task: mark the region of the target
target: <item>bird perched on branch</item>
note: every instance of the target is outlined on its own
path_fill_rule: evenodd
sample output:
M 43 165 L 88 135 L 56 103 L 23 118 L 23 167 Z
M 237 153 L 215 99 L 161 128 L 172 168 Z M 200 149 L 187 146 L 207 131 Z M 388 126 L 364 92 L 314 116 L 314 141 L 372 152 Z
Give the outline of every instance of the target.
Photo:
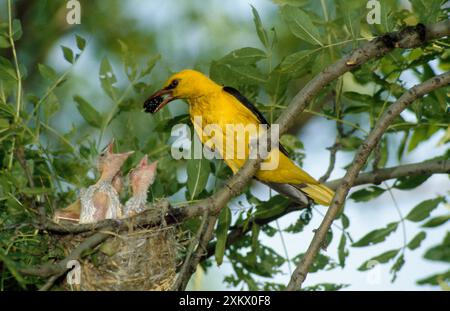
M 216 149 L 221 155 L 227 165 L 236 173 L 244 164 L 250 153 L 249 142 L 251 138 L 259 135 L 254 131 L 244 135 L 241 140 L 245 145 L 245 157 L 238 157 L 235 150 L 232 157 L 226 157 L 226 149 L 232 150 L 238 141 L 234 135 L 228 139 L 224 137 L 219 138 L 205 131 L 205 126 L 210 125 L 218 126 L 222 133 L 226 133 L 227 124 L 248 126 L 252 125 L 269 124 L 264 117 L 251 102 L 235 89 L 230 87 L 222 87 L 203 74 L 193 70 L 184 70 L 173 75 L 168 79 L 163 88 L 149 97 L 144 104 L 145 112 L 155 113 L 170 102 L 176 99 L 185 99 L 189 106 L 190 118 L 199 137 L 203 144 Z M 272 149 L 263 164 L 271 161 L 271 159 L 278 158 L 278 164 L 273 170 L 260 170 L 254 175 L 257 179 L 267 184 L 279 192 L 299 201 L 305 195 L 319 204 L 329 205 L 334 194 L 330 189 L 313 178 L 290 160 L 285 149 L 281 145 Z
M 155 179 L 156 175 L 157 162 L 153 162 L 148 165 L 148 159 L 146 154 L 138 165 L 129 173 L 129 178 L 130 184 L 132 191 L 132 196 L 126 203 L 124 207 L 123 216 L 126 217 L 130 217 L 139 213 L 145 210 L 147 201 L 147 193 L 148 189 L 153 183 Z
M 80 215 L 80 223 L 91 223 L 106 219 L 116 219 L 121 217 L 121 206 L 118 193 L 117 188 L 122 189 L 121 180 L 115 180 L 115 187 L 113 184 L 114 177 L 118 175 L 122 166 L 127 159 L 134 151 L 122 153 L 113 153 L 114 142 L 112 141 L 107 147 L 105 151 L 101 153 L 97 164 L 99 172 L 101 173 L 99 180 L 93 185 L 81 192 L 80 199 L 81 210 Z

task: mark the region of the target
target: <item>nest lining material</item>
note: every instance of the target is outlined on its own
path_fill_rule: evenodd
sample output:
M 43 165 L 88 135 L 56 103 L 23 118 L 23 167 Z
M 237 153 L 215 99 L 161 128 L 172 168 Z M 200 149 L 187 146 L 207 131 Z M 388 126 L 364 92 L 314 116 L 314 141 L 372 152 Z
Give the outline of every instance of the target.
M 81 284 L 74 289 L 94 291 L 99 290 L 114 290 L 118 291 L 127 290 L 169 290 L 176 279 L 176 267 L 179 262 L 180 246 L 177 240 L 175 227 L 163 224 L 159 227 L 134 229 L 128 232 L 120 233 L 108 232 L 112 236 L 101 244 L 91 255 L 80 261 L 81 267 Z M 159 209 L 154 209 L 153 216 L 159 220 L 164 213 Z M 134 227 L 130 223 L 130 228 Z

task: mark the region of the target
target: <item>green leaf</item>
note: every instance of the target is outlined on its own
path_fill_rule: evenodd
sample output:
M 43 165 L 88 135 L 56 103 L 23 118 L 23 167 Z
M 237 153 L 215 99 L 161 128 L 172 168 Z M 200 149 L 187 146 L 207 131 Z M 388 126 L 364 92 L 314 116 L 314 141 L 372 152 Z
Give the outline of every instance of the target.
M 410 250 L 414 250 L 421 246 L 422 241 L 426 238 L 426 232 L 422 231 L 421 231 L 412 239 L 411 240 L 407 245 L 407 246 Z
M 404 258 L 404 254 L 401 254 L 397 259 L 394 264 L 391 268 L 390 271 L 393 275 L 391 282 L 393 282 L 396 280 L 397 276 L 397 274 L 401 269 L 404 265 L 405 261 Z
M 42 194 L 50 193 L 52 189 L 48 188 L 38 187 L 32 188 L 26 187 L 21 189 L 20 188 L 20 192 L 26 195 L 31 196 Z
M 187 176 L 188 174 L 187 183 L 187 188 L 190 195 L 190 200 L 195 199 L 205 188 L 209 175 L 210 171 L 210 167 L 209 162 L 206 158 L 202 157 L 202 159 L 189 159 L 187 162 Z
M 53 82 L 57 80 L 57 75 L 54 69 L 46 65 L 42 64 L 38 64 L 38 69 L 42 77 L 43 77 L 51 82 Z
M 328 256 L 318 253 L 313 263 L 309 269 L 309 273 L 314 273 L 319 271 L 320 270 L 330 270 L 336 267 L 336 263 Z M 293 258 L 293 263 L 298 264 L 303 258 L 305 253 L 301 253 Z
M 424 175 L 412 176 L 407 176 L 398 178 L 395 182 L 394 185 L 395 188 L 403 190 L 412 189 L 417 187 L 426 181 L 431 175 L 427 174 L 422 174 Z
M 280 67 L 280 71 L 284 73 L 292 73 L 296 72 L 300 70 L 305 70 L 306 68 L 306 64 L 313 59 L 314 50 L 302 50 L 289 55 L 281 62 Z
M 432 23 L 437 21 L 437 18 L 442 9 L 441 10 L 441 5 L 447 1 L 437 0 L 432 1 L 426 0 L 409 0 L 412 6 L 414 12 L 420 16 L 420 20 L 424 23 Z
M 253 16 L 253 18 L 257 34 L 261 42 L 266 49 L 270 48 L 269 47 L 269 39 L 267 33 L 262 24 L 261 19 L 257 11 L 253 5 L 251 5 Z
M 215 257 L 217 265 L 219 266 L 222 264 L 225 251 L 226 247 L 226 243 L 228 234 L 228 230 L 231 223 L 231 212 L 228 206 L 222 208 L 221 212 L 220 212 L 217 226 L 216 231 L 216 235 L 217 241 L 215 249 Z
M 76 44 L 79 50 L 82 51 L 83 51 L 86 45 L 86 40 L 82 37 L 78 35 L 76 35 Z
M 271 0 L 276 4 L 282 6 L 286 5 L 293 6 L 299 6 L 301 7 L 306 5 L 311 1 L 309 0 Z
M 219 84 L 231 86 L 239 89 L 245 94 L 245 90 L 242 90 L 242 86 L 259 85 L 262 83 L 267 83 L 267 79 L 265 75 L 253 64 L 246 64 L 242 65 L 236 64 L 235 60 L 229 57 L 224 61 L 223 59 L 216 61 L 211 62 L 210 71 L 210 77 Z M 252 57 L 240 59 L 241 64 L 245 62 L 249 61 L 253 58 Z M 233 61 L 232 65 L 226 61 Z
M 338 247 L 338 253 L 339 265 L 342 267 L 346 266 L 345 265 L 345 261 L 349 254 L 349 252 L 346 248 L 346 243 L 347 239 L 344 233 L 341 236 L 341 238 Z
M 8 59 L 4 58 L 5 57 L 0 56 L 0 78 L 5 81 L 13 81 L 17 80 L 16 76 L 16 72 L 14 68 Z
M 350 223 L 350 221 L 348 217 L 343 213 L 342 213 L 340 218 L 341 218 L 342 225 L 344 229 L 347 229 L 349 227 Z
M 251 251 L 249 255 L 250 259 L 250 262 L 254 265 L 258 264 L 257 263 L 257 256 L 259 248 L 259 239 L 258 239 L 260 232 L 260 227 L 258 224 L 254 223 L 253 224 L 252 228 L 251 245 Z
M 12 23 L 12 37 L 14 41 L 16 41 L 20 39 L 23 33 L 21 24 L 20 20 L 16 19 L 14 19 Z
M 279 66 L 277 66 L 269 75 L 266 84 L 266 91 L 272 98 L 277 99 L 282 98 L 283 96 L 286 92 L 288 84 L 291 80 L 291 78 L 288 74 L 284 73 L 283 73 L 279 70 Z
M 429 216 L 432 210 L 433 211 L 441 202 L 445 202 L 443 197 L 438 197 L 438 198 L 426 200 L 417 205 L 410 211 L 406 217 L 406 219 L 407 219 L 414 222 L 418 222 L 423 220 Z
M 439 127 L 431 124 L 429 125 L 425 125 L 416 127 L 410 140 L 408 147 L 408 152 L 410 152 L 416 148 L 421 142 L 425 141 L 432 135 L 437 131 L 439 130 Z
M 59 110 L 60 106 L 59 101 L 55 94 L 52 92 L 51 92 L 43 104 L 43 109 L 44 115 L 47 120 L 50 118 Z
M 74 99 L 77 104 L 77 108 L 80 113 L 88 124 L 92 126 L 97 128 L 101 128 L 102 126 L 102 117 L 100 113 L 94 108 L 85 100 L 81 97 L 77 95 L 73 97 L 75 98 Z
M 445 283 L 450 281 L 450 270 L 448 270 L 448 271 L 436 274 L 433 275 L 417 281 L 417 284 L 422 285 L 438 285 L 441 283 Z
M 146 65 L 140 74 L 140 78 L 141 78 L 151 73 L 157 62 L 161 59 L 161 55 L 159 54 L 155 54 L 149 58 L 146 64 Z
M 249 65 L 253 65 L 259 61 L 267 57 L 265 52 L 259 49 L 251 47 L 245 47 L 233 51 L 228 54 L 218 61 L 220 62 L 232 65 L 238 66 Z
M 260 227 L 258 224 L 254 223 L 252 227 L 252 249 L 255 253 L 256 252 L 259 244 L 259 240 L 258 239 L 260 231 Z
M 61 45 L 61 46 L 63 53 L 64 59 L 70 63 L 73 64 L 74 60 L 74 54 L 72 50 L 68 47 L 64 46 Z
M 447 232 L 447 234 L 442 243 L 442 244 L 433 247 L 427 250 L 425 254 L 424 253 L 424 258 L 429 259 L 427 260 L 439 261 L 450 262 L 450 232 Z
M 311 286 L 307 286 L 302 289 L 304 291 L 337 291 L 347 287 L 351 285 L 349 284 L 343 284 L 325 283 L 321 283 Z M 276 2 L 281 1 L 279 0 L 275 0 Z
M 351 194 L 350 197 L 352 199 L 356 202 L 366 202 L 371 200 L 379 196 L 385 192 L 385 189 L 375 186 L 369 186 L 368 188 L 359 190 Z
M 373 102 L 373 97 L 369 95 L 356 92 L 352 91 L 348 91 L 343 93 L 344 96 L 349 99 L 356 102 L 366 103 L 370 103 Z
M 440 245 L 430 249 L 425 253 L 424 258 L 431 260 L 437 261 L 441 261 L 450 262 L 450 246 L 448 245 Z
M 340 140 L 340 143 L 342 147 L 342 150 L 347 151 L 352 151 L 356 149 L 363 143 L 363 139 L 360 138 L 355 136 L 351 136 L 349 137 L 345 137 Z
M 99 76 L 102 88 L 109 97 L 114 100 L 116 99 L 116 89 L 114 85 L 117 81 L 117 80 L 111 65 L 107 57 L 104 57 L 101 62 L 99 73 Z
M 320 39 L 320 35 L 318 29 L 314 25 L 308 14 L 304 11 L 298 8 L 287 6 L 283 6 L 281 9 L 281 13 L 283 17 L 287 23 L 292 33 L 299 38 L 308 42 L 314 45 L 324 46 Z
M 395 257 L 398 253 L 400 249 L 393 249 L 395 250 L 390 250 L 385 252 L 366 261 L 357 269 L 360 271 L 366 271 L 371 269 L 375 266 L 375 262 L 382 264 L 380 263 L 386 263 Z
M 118 40 L 119 43 L 121 47 L 121 56 L 123 64 L 125 74 L 127 75 L 128 79 L 130 82 L 134 82 L 136 78 L 138 65 L 136 61 L 136 57 L 129 51 L 128 47 L 122 40 Z
M 362 247 L 379 243 L 385 241 L 386 237 L 396 230 L 398 226 L 398 222 L 392 222 L 394 223 L 389 223 L 385 228 L 379 229 L 374 230 L 365 235 L 365 236 L 358 241 L 352 244 L 353 247 Z
M 269 201 L 264 202 L 256 207 L 256 211 L 254 215 L 255 218 L 261 219 L 265 219 L 273 217 L 279 215 L 284 212 L 287 207 L 288 203 L 289 205 L 289 200 L 282 196 L 278 195 L 272 197 Z
M 408 140 L 410 131 L 406 131 L 405 130 L 404 135 L 399 145 L 399 147 L 397 153 L 397 159 L 399 162 L 402 158 L 404 153 L 405 147 L 406 149 L 406 144 Z
M 312 213 L 309 209 L 305 209 L 300 215 L 296 222 L 285 229 L 284 231 L 290 233 L 297 233 L 302 232 L 305 226 L 308 225 L 312 217 Z M 284 206 L 282 210 L 280 207 L 280 212 L 283 212 L 285 207 Z
M 10 123 L 9 123 L 8 119 L 2 118 L 0 118 L 0 129 L 10 128 L 8 127 L 10 127 Z
M 239 76 L 239 78 L 247 83 L 251 84 L 252 83 L 265 83 L 266 79 L 263 74 L 262 74 L 258 68 L 251 66 L 232 66 L 226 65 L 229 66 L 230 71 L 234 73 L 234 75 Z
M 1 35 L 0 36 L 0 48 L 8 48 L 10 47 L 10 43 L 8 39 L 5 37 Z
M 450 218 L 450 214 L 446 215 L 444 215 L 435 217 L 429 220 L 425 223 L 422 226 L 422 227 L 427 228 L 433 228 L 441 225 L 447 222 Z
M 16 263 L 7 256 L 2 248 L 0 248 L 0 262 L 2 262 L 6 268 L 16 280 L 22 288 L 26 288 L 26 281 L 18 271 L 16 267 Z

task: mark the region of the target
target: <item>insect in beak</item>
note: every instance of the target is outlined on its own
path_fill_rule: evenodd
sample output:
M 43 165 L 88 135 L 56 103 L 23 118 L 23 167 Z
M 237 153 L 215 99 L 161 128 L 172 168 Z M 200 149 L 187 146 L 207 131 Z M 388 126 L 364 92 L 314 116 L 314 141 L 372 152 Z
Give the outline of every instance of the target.
M 167 89 L 162 89 L 156 92 L 152 95 L 145 101 L 143 106 L 145 111 L 146 112 L 151 113 L 155 113 L 157 112 L 170 102 L 176 99 L 177 98 L 172 95 L 172 91 L 173 90 L 165 88 Z

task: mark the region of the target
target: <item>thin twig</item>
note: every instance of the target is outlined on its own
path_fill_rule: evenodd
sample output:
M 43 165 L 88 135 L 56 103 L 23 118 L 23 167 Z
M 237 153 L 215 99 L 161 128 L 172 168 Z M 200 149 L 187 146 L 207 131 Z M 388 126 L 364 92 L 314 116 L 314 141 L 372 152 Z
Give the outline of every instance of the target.
M 197 267 L 200 262 L 201 258 L 203 258 L 207 251 L 207 246 L 213 237 L 215 225 L 216 221 L 217 221 L 218 215 L 210 215 L 206 217 L 207 219 L 206 225 L 201 235 L 200 240 L 196 249 L 193 254 L 183 278 L 180 279 L 180 284 L 177 290 L 181 291 L 185 290 L 190 279 L 192 275 L 196 270 Z
M 194 238 L 191 242 L 185 256 L 183 264 L 178 274 L 176 282 L 172 285 L 172 290 L 179 290 L 184 282 L 183 280 L 187 278 L 190 279 L 191 275 L 189 273 L 191 262 L 192 255 L 195 249 L 199 242 L 201 237 L 204 233 L 207 223 L 207 215 L 206 211 L 202 217 L 202 221 Z
M 16 98 L 16 112 L 14 118 L 14 122 L 15 124 L 19 121 L 21 109 L 22 101 L 22 78 L 20 70 L 13 36 L 12 21 L 12 9 L 11 0 L 8 0 L 7 4 L 8 10 L 8 35 L 14 61 L 16 78 L 17 83 Z M 8 163 L 8 170 L 11 170 L 13 164 L 15 144 L 16 144 L 16 137 L 13 137 L 10 153 L 10 157 Z
M 336 141 L 331 147 L 327 148 L 330 152 L 330 156 L 329 165 L 327 169 L 327 170 L 323 176 L 319 178 L 319 182 L 324 183 L 329 178 L 331 174 L 334 169 L 336 161 L 336 155 L 337 153 L 340 148 L 340 146 L 339 142 Z

